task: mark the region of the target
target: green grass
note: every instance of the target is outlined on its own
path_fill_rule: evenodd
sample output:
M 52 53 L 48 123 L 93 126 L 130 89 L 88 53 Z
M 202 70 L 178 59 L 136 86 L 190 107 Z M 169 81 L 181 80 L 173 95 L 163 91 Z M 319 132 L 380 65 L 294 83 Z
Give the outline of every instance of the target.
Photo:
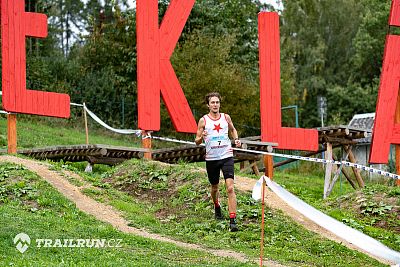
M 0 266 L 7 266 L 140 266 L 176 266 L 181 265 L 202 266 L 251 266 L 247 264 L 242 264 L 226 258 L 219 258 L 203 252 L 181 248 L 174 245 L 119 232 L 109 225 L 98 221 L 93 217 L 80 212 L 73 204 L 44 181 L 36 175 L 20 166 L 11 164 L 0 164 L 0 214 L 0 222 L 1 226 L 0 235 Z M 104 239 L 113 247 L 119 239 L 122 247 L 89 248 L 45 247 L 37 247 L 36 239 Z M 14 237 L 21 232 L 28 234 L 31 239 L 31 244 L 25 253 L 20 253 L 16 248 L 13 242 Z
M 260 239 L 261 209 L 260 204 L 252 200 L 250 193 L 241 193 L 237 194 L 238 202 L 238 218 L 241 231 L 237 233 L 230 233 L 227 228 L 228 221 L 215 221 L 209 197 L 206 174 L 195 170 L 188 164 L 167 167 L 154 162 L 132 160 L 108 171 L 97 169 L 91 174 L 82 173 L 84 166 L 80 164 L 73 164 L 73 169 L 80 172 L 88 183 L 100 185 L 104 183 L 113 184 L 113 188 L 100 186 L 95 189 L 85 190 L 85 194 L 97 200 L 111 205 L 122 212 L 134 227 L 149 229 L 151 232 L 160 233 L 187 242 L 206 245 L 211 248 L 225 248 L 245 253 L 249 258 L 257 258 L 259 254 Z M 265 243 L 265 257 L 289 266 L 384 266 L 365 255 L 328 240 L 308 231 L 280 212 L 266 210 Z M 226 195 L 222 187 L 222 203 L 226 203 Z M 169 186 L 164 186 L 167 180 Z
M 86 136 L 84 122 L 79 120 L 69 121 L 64 119 L 50 118 L 38 118 L 32 119 L 32 116 L 18 115 L 17 120 L 17 145 L 18 149 L 31 148 L 59 145 L 77 145 L 86 143 Z M 141 139 L 134 134 L 126 135 L 117 134 L 103 128 L 98 125 L 89 118 L 89 144 L 102 144 L 118 146 L 133 147 L 141 147 Z M 5 116 L 0 116 L 0 128 L 5 130 L 0 135 L 0 149 L 7 149 L 7 120 Z M 153 148 L 161 148 L 167 146 L 176 146 L 176 144 L 171 145 L 171 143 L 156 140 L 152 140 L 152 144 Z
M 70 124 L 60 119 L 47 120 L 47 123 L 45 124 L 39 120 L 28 120 L 24 117 L 20 119 L 17 117 L 17 143 L 18 149 L 40 147 L 59 145 L 69 145 L 86 144 L 86 136 L 83 121 L 80 126 Z M 103 144 L 119 146 L 138 146 L 138 138 L 135 136 L 124 136 L 113 134 L 113 133 L 91 128 L 89 131 L 89 144 Z M 0 135 L 0 142 L 1 148 L 5 149 L 7 146 L 7 136 L 6 131 L 3 131 L 4 135 Z M 0 127 L 3 129 L 7 129 L 7 120 L 4 116 L 0 116 Z

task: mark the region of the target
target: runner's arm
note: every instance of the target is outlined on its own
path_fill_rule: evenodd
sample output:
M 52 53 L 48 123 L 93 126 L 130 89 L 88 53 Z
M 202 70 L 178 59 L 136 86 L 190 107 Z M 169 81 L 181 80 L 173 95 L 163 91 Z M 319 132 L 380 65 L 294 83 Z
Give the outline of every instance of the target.
M 196 145 L 200 145 L 202 142 L 205 135 L 206 134 L 204 130 L 205 126 L 205 122 L 203 117 L 201 118 L 200 119 L 198 125 L 195 141 Z

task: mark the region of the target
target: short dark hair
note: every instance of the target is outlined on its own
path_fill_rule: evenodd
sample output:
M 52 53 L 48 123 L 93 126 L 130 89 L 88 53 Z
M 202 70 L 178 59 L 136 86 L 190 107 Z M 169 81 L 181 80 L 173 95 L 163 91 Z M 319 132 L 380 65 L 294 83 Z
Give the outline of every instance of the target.
M 209 104 L 209 102 L 210 98 L 215 97 L 217 97 L 221 103 L 221 95 L 217 92 L 210 92 L 212 93 L 208 93 L 205 97 L 205 103 L 208 104 Z

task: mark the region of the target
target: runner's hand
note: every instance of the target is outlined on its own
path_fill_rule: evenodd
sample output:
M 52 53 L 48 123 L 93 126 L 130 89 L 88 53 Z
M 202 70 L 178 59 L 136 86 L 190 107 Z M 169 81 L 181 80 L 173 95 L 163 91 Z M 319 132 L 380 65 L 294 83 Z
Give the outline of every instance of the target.
M 240 148 L 241 146 L 241 141 L 239 139 L 235 139 L 235 141 L 234 141 L 237 148 Z

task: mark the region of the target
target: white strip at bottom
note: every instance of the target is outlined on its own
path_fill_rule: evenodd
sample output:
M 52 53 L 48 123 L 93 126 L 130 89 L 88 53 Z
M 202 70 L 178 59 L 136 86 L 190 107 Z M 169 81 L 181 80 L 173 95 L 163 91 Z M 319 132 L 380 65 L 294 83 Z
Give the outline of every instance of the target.
M 329 231 L 341 238 L 367 252 L 375 256 L 388 261 L 397 266 L 400 264 L 400 253 L 389 248 L 380 242 L 332 218 L 304 202 L 265 176 L 262 176 L 253 188 L 253 198 L 257 200 L 261 198 L 261 194 L 263 179 L 265 179 L 267 186 L 278 196 L 290 206 L 312 221 Z

